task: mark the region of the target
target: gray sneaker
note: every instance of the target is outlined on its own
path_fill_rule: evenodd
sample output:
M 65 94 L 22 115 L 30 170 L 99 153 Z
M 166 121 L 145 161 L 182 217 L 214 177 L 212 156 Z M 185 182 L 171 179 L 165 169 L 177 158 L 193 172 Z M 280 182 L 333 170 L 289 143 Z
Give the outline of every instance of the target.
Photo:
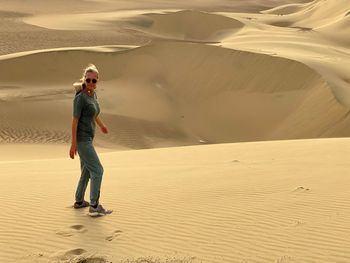
M 110 210 L 103 208 L 103 206 L 99 204 L 97 207 L 98 208 L 95 208 L 91 206 L 90 205 L 89 212 L 88 214 L 93 217 L 102 216 L 109 214 L 110 214 L 114 211 L 112 210 Z
M 88 202 L 84 200 L 82 203 L 83 204 L 78 204 L 76 201 L 73 206 L 75 209 L 84 208 L 89 206 L 89 202 Z

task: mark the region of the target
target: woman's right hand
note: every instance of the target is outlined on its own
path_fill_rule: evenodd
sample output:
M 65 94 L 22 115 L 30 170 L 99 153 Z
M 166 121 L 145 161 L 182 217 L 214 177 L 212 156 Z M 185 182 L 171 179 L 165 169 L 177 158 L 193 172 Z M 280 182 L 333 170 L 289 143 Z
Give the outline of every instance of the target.
M 74 143 L 72 143 L 70 150 L 70 158 L 73 159 L 74 159 L 74 157 L 77 153 L 77 145 Z

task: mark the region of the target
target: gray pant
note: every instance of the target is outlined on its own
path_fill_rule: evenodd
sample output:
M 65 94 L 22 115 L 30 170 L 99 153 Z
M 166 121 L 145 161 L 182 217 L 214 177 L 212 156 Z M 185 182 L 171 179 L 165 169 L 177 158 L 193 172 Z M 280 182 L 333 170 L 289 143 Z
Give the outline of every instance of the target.
M 89 179 L 91 179 L 90 186 L 90 205 L 95 205 L 99 202 L 101 183 L 104 170 L 102 166 L 93 145 L 92 139 L 88 141 L 77 141 L 77 150 L 80 157 L 81 171 L 81 176 L 77 187 L 75 196 L 76 202 L 80 202 L 84 200 L 85 190 L 86 190 Z

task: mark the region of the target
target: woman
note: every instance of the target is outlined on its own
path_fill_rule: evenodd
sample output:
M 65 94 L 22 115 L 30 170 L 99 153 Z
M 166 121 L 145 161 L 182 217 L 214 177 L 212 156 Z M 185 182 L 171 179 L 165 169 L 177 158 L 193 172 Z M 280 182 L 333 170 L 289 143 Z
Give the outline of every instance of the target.
M 104 170 L 101 164 L 93 145 L 93 139 L 95 135 L 95 121 L 99 126 L 104 134 L 108 132 L 107 128 L 99 117 L 100 110 L 95 91 L 99 73 L 97 69 L 93 64 L 89 64 L 85 69 L 80 82 L 73 84 L 77 92 L 74 99 L 73 106 L 72 135 L 72 142 L 70 150 L 70 156 L 73 160 L 77 152 L 79 153 L 81 168 L 81 176 L 76 190 L 74 208 L 80 208 L 89 207 L 89 216 L 98 216 L 112 213 L 112 210 L 105 209 L 99 202 L 101 182 Z M 85 191 L 90 178 L 90 203 L 84 200 Z

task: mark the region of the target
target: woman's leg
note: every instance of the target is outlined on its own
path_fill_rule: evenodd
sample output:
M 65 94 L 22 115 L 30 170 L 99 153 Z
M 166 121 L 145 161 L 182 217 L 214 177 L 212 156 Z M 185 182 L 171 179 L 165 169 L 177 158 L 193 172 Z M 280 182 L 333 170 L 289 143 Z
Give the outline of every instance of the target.
M 78 149 L 79 155 L 82 159 L 86 168 L 89 172 L 91 181 L 90 182 L 90 205 L 94 206 L 98 204 L 99 202 L 101 183 L 104 170 L 101 164 L 97 154 L 94 148 L 92 141 L 87 141 L 85 142 L 78 142 Z
M 81 174 L 79 182 L 76 190 L 75 197 L 76 202 L 82 202 L 84 199 L 85 193 L 90 176 L 89 170 L 87 168 L 82 158 L 80 158 L 81 170 Z

